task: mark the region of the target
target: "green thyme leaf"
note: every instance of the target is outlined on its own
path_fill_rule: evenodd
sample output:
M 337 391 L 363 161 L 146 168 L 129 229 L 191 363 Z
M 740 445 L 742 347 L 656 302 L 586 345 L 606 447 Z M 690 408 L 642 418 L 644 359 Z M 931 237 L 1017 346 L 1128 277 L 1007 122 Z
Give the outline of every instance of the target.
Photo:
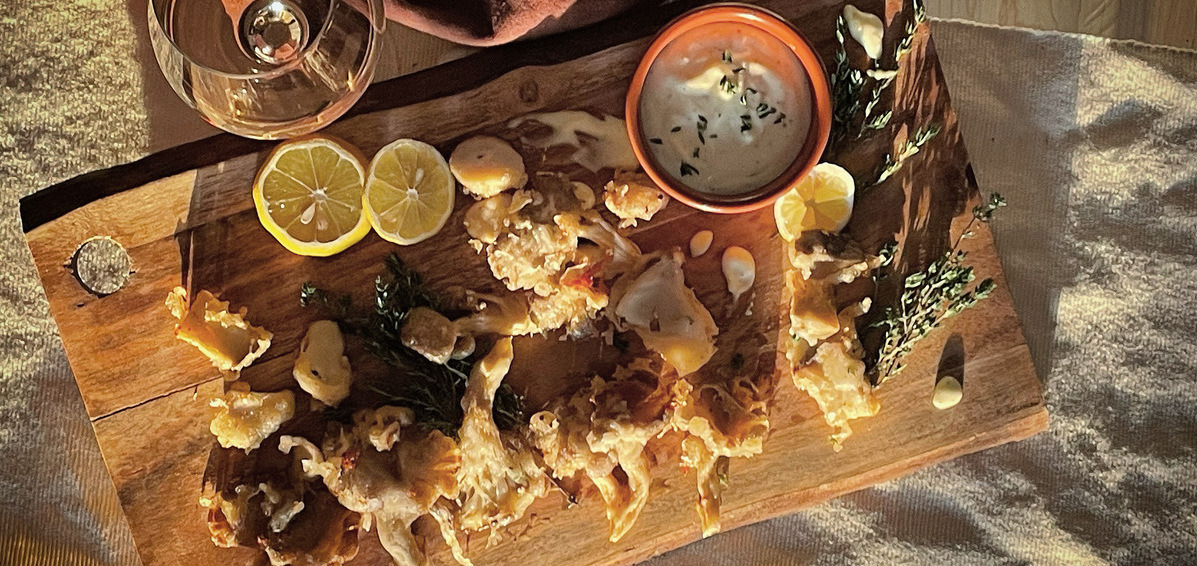
M 967 290 L 976 277 L 973 267 L 965 264 L 966 253 L 957 249 L 964 233 L 970 232 L 974 222 L 989 222 L 995 210 L 1006 204 L 1001 195 L 993 194 L 974 210 L 973 218 L 950 249 L 924 269 L 907 275 L 903 281 L 901 294 L 895 305 L 885 309 L 880 319 L 869 326 L 882 330 L 882 343 L 879 349 L 866 359 L 869 380 L 872 385 L 878 386 L 904 369 L 903 359 L 913 350 L 915 344 L 946 320 L 974 306 L 989 296 L 997 287 L 992 279 L 986 278 Z M 897 245 L 890 243 L 879 251 L 880 267 L 874 275 L 874 280 L 884 279 L 893 268 Z
M 360 338 L 369 352 L 385 364 L 393 374 L 381 381 L 363 383 L 362 387 L 376 393 L 383 404 L 397 404 L 414 410 L 419 425 L 441 431 L 455 438 L 463 416 L 460 404 L 474 362 L 470 360 L 451 360 L 445 364 L 437 364 L 402 344 L 400 335 L 409 312 L 416 307 L 426 307 L 443 312 L 444 308 L 438 299 L 425 288 L 419 274 L 405 265 L 396 254 L 391 254 L 385 261 L 387 272 L 375 280 L 374 308 L 363 314 L 352 316 L 347 294 L 334 302 L 329 293 L 307 282 L 300 289 L 300 301 L 306 306 L 321 305 L 328 309 L 343 331 Z M 494 413 L 496 423 L 501 429 L 511 430 L 523 422 L 522 399 L 509 387 L 503 384 L 495 396 Z

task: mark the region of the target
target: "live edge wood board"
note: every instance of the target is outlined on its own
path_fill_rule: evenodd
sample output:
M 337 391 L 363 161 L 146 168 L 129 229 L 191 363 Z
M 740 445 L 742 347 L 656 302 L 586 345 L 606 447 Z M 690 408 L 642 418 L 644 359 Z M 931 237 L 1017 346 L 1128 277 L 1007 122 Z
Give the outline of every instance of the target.
M 343 254 L 325 259 L 300 258 L 287 253 L 258 225 L 249 190 L 255 172 L 271 145 L 225 135 L 183 146 L 116 168 L 85 175 L 30 196 L 20 203 L 26 236 L 96 434 L 145 564 L 214 565 L 263 561 L 253 549 L 215 549 L 208 537 L 197 500 L 212 441 L 207 400 L 221 392 L 224 383 L 198 351 L 174 339 L 164 298 L 175 285 L 212 290 L 276 334 L 267 356 L 242 374 L 256 388 L 280 387 L 288 380 L 296 346 L 307 324 L 321 314 L 298 306 L 298 286 L 308 279 L 366 300 L 386 254 L 397 252 L 437 289 L 454 282 L 491 289 L 497 284 L 459 227 L 468 198 L 459 198 L 458 209 L 443 234 L 419 245 L 401 249 L 372 236 Z M 815 403 L 781 375 L 771 413 L 773 427 L 760 457 L 733 461 L 724 504 L 724 530 L 777 516 L 950 458 L 1035 434 L 1048 423 L 1042 396 L 989 232 L 983 227 L 965 245 L 978 272 L 998 282 L 993 296 L 930 336 L 911 354 L 906 372 L 880 389 L 881 414 L 852 424 L 856 432 L 836 454 Z M 581 108 L 620 115 L 629 78 L 652 33 L 691 4 L 677 3 L 631 14 L 569 35 L 487 50 L 469 58 L 373 86 L 351 115 L 326 130 L 371 153 L 395 138 L 413 137 L 436 145 L 447 154 L 460 139 L 476 131 L 498 131 L 510 118 L 530 112 Z M 885 154 L 912 130 L 936 122 L 943 130 L 892 178 L 860 195 L 849 231 L 868 249 L 895 237 L 903 246 L 902 267 L 919 267 L 943 251 L 964 227 L 979 196 L 930 37 L 923 25 L 892 89 L 893 118 L 890 127 L 855 143 L 836 159 L 861 179 L 873 178 Z M 556 494 L 538 503 L 498 546 L 470 545 L 477 564 L 630 564 L 699 539 L 693 479 L 663 461 L 649 503 L 632 531 L 618 544 L 610 544 L 600 502 L 592 496 L 570 510 Z M 675 202 L 632 236 L 646 250 L 683 245 L 696 230 L 710 227 L 716 234 L 712 253 L 686 263 L 687 279 L 708 306 L 728 301 L 717 259 L 724 246 L 739 244 L 753 252 L 759 264 L 752 316 L 712 308 L 721 327 L 721 357 L 749 343 L 761 371 L 773 372 L 782 315 L 781 248 L 769 211 L 739 216 L 704 215 Z M 520 339 L 510 383 L 527 394 L 531 408 L 577 383 L 560 376 L 583 371 L 585 355 L 555 340 Z M 129 250 L 136 272 L 125 289 L 101 298 L 86 293 L 65 265 L 79 243 L 94 235 L 112 236 Z M 843 3 L 831 0 L 762 2 L 791 20 L 829 63 L 835 59 L 834 26 Z M 964 377 L 965 400 L 952 410 L 938 411 L 930 403 L 933 382 L 945 370 Z M 861 0 L 861 8 L 886 15 L 890 50 L 906 20 L 900 1 Z M 384 565 L 388 559 L 371 533 L 354 564 Z M 428 536 L 431 563 L 452 562 L 438 536 Z

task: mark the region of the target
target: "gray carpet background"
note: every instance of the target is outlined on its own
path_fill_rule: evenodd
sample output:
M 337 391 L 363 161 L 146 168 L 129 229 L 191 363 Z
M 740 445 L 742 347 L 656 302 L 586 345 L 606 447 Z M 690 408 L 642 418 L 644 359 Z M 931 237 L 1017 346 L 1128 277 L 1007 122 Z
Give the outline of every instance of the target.
M 1050 431 L 1030 440 L 958 459 L 797 514 L 720 535 L 652 560 L 652 566 L 694 565 L 915 564 L 1197 564 L 1197 263 L 1197 53 L 1085 37 L 934 21 L 933 34 L 980 185 L 984 191 L 1001 191 L 1011 203 L 994 222 L 998 244 L 1052 412 Z M 0 295 L 0 566 L 133 565 L 138 561 L 22 236 L 17 207 L 18 198 L 71 176 L 133 160 L 158 149 L 212 132 L 179 103 L 171 102 L 145 45 L 143 5 L 112 0 L 7 0 L 0 4 Z

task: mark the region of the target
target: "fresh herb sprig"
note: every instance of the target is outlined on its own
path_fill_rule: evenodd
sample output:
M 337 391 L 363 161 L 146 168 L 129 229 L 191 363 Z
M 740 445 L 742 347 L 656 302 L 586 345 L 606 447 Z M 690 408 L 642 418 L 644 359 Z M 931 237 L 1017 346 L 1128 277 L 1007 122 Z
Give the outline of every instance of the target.
M 902 167 L 906 160 L 912 157 L 920 151 L 923 146 L 940 133 L 941 127 L 937 124 L 931 124 L 915 133 L 899 146 L 896 152 L 887 154 L 882 170 L 874 184 L 878 184 L 888 179 Z
M 347 294 L 336 297 L 308 282 L 301 287 L 300 300 L 302 306 L 323 305 L 346 332 L 360 337 L 369 351 L 396 372 L 398 379 L 362 384 L 365 388 L 377 394 L 384 404 L 395 404 L 413 409 L 418 423 L 455 437 L 463 419 L 461 401 L 473 364 L 472 360 L 451 360 L 445 364 L 436 364 L 401 343 L 400 334 L 409 312 L 416 307 L 426 307 L 441 311 L 439 300 L 425 288 L 419 274 L 405 265 L 397 255 L 391 254 L 386 261 L 387 274 L 376 279 L 374 308 L 366 314 L 354 316 L 351 298 Z M 518 395 L 505 383 L 498 390 L 493 408 L 495 423 L 502 429 L 512 429 L 522 422 L 522 403 Z
M 835 57 L 836 68 L 832 76 L 832 88 L 834 105 L 833 118 L 836 142 L 846 139 L 851 131 L 855 130 L 854 138 L 858 139 L 868 132 L 883 129 L 890 123 L 893 115 L 892 108 L 878 113 L 884 93 L 893 84 L 902 60 L 913 48 L 913 43 L 919 26 L 927 21 L 926 11 L 922 0 L 912 0 L 912 15 L 905 25 L 904 32 L 893 53 L 893 69 L 883 69 L 880 60 L 873 61 L 873 67 L 864 72 L 851 66 L 847 54 L 846 39 L 848 32 L 846 20 L 842 13 L 837 19 L 835 35 L 838 45 Z M 863 106 L 863 115 L 859 120 L 860 126 L 856 126 L 862 106 L 861 99 L 866 87 L 866 78 L 874 81 Z
M 881 319 L 871 326 L 883 330 L 884 339 L 880 349 L 869 362 L 868 379 L 873 386 L 878 386 L 904 369 L 904 359 L 921 339 L 948 319 L 973 306 L 990 295 L 996 286 L 991 278 L 984 279 L 968 290 L 976 276 L 972 266 L 965 265 L 966 253 L 958 249 L 961 241 L 973 235 L 972 228 L 977 222 L 988 223 L 997 209 L 1007 204 L 999 193 L 993 193 L 990 198 L 973 210 L 973 217 L 950 250 L 922 271 L 910 274 L 904 280 L 902 293 L 897 305 L 885 309 Z M 879 254 L 882 261 L 879 277 L 884 277 L 893 264 L 895 248 L 889 245 Z
M 842 14 L 837 18 L 835 35 L 838 45 L 835 55 L 835 70 L 832 76 L 833 114 L 833 121 L 836 139 L 842 139 L 853 126 L 860 108 L 860 96 L 863 91 L 865 80 L 864 73 L 850 64 L 847 53 L 846 38 L 849 34 L 846 19 Z
M 894 52 L 892 69 L 888 70 L 880 68 L 880 61 L 874 61 L 874 68 L 867 71 L 867 75 L 877 81 L 870 93 L 869 100 L 865 105 L 864 116 L 861 130 L 857 134 L 857 138 L 861 137 L 867 131 L 881 129 L 888 125 L 892 116 L 892 108 L 874 116 L 873 112 L 878 106 L 883 94 L 892 84 L 897 75 L 902 60 L 912 51 L 914 41 L 919 26 L 927 21 L 926 11 L 922 0 L 912 0 L 912 16 L 905 25 L 903 36 L 899 41 Z

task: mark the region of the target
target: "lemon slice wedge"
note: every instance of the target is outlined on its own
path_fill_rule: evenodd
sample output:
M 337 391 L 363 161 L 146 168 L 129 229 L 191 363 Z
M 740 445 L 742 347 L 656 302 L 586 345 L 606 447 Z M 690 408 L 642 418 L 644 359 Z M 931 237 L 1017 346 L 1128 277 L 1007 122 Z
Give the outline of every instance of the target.
M 329 256 L 340 252 L 362 239 L 369 231 L 370 227 L 363 213 L 362 199 L 365 179 L 364 161 L 356 149 L 342 141 L 323 136 L 311 136 L 282 143 L 272 152 L 258 172 L 253 188 L 253 197 L 258 217 L 264 228 L 289 251 L 303 256 Z
M 402 245 L 416 244 L 435 234 L 444 226 L 453 210 L 455 193 L 455 181 L 443 156 L 433 147 L 425 143 L 409 139 L 400 139 L 382 148 L 372 160 L 367 176 L 364 203 L 368 222 L 383 239 Z
M 793 241 L 803 232 L 811 230 L 838 232 L 846 226 L 851 216 L 854 202 L 855 182 L 850 173 L 834 163 L 820 163 L 813 168 L 795 187 L 781 196 L 774 204 L 774 215 L 779 233 L 786 241 Z

